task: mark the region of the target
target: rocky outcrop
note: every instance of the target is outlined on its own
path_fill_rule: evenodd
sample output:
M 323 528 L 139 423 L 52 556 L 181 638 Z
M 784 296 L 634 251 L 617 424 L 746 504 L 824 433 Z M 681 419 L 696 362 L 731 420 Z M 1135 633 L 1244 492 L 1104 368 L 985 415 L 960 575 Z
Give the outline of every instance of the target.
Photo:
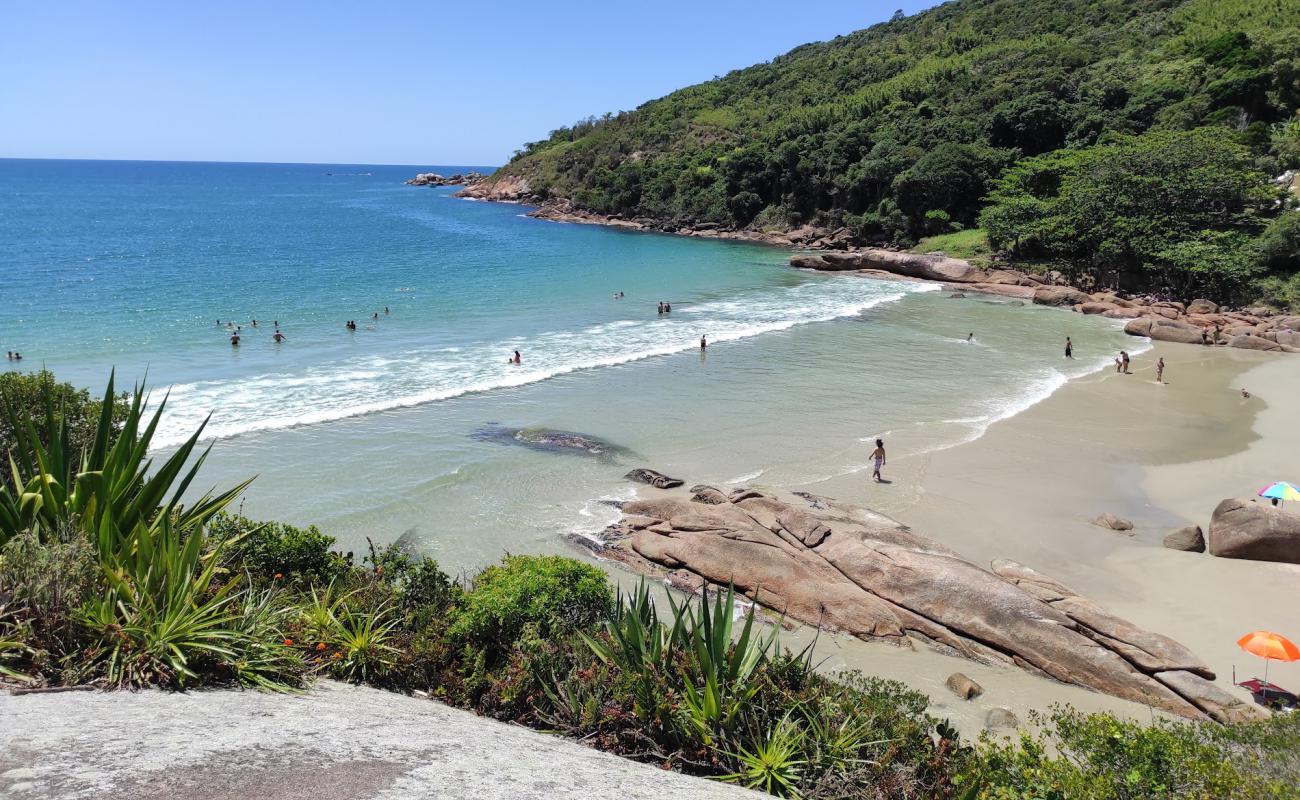
M 1268 351 L 1282 350 L 1282 346 L 1271 339 L 1249 333 L 1240 333 L 1231 337 L 1228 342 L 1228 346 L 1235 348 Z
M 1191 314 L 1213 314 L 1217 313 L 1219 309 L 1218 305 L 1211 301 L 1203 299 L 1195 299 L 1186 306 L 1186 313 Z
M 1036 305 L 1059 306 L 1075 306 L 1093 302 L 1091 296 L 1086 293 L 1074 288 L 1066 286 L 1045 286 L 1034 292 L 1033 301 Z
M 1208 549 L 1211 554 L 1219 557 L 1300 564 L 1300 514 L 1286 511 L 1267 502 L 1238 499 L 1225 499 L 1214 509 L 1208 531 Z
M 1129 335 L 1144 336 L 1157 340 L 1193 344 L 1201 344 L 1206 336 L 1203 329 L 1189 323 L 1169 319 L 1144 317 L 1132 320 L 1126 324 L 1124 329 Z
M 473 184 L 481 180 L 485 177 L 480 173 L 472 171 L 467 173 L 458 173 L 448 176 L 444 176 L 438 173 L 421 173 L 406 181 L 405 185 L 420 186 L 457 186 Z
M 533 192 L 527 178 L 515 175 L 506 175 L 499 177 L 489 176 L 466 186 L 454 194 L 455 197 L 502 202 L 532 202 L 538 199 Z
M 1177 529 L 1165 535 L 1162 541 L 1164 547 L 1181 551 L 1201 553 L 1205 551 L 1206 547 L 1204 536 L 1201 528 L 1198 524 Z
M 625 475 L 626 479 L 645 484 L 661 489 L 669 489 L 683 486 L 682 480 L 669 477 L 656 471 L 644 468 L 638 468 L 632 470 Z
M 880 248 L 870 248 L 854 252 L 807 254 L 792 256 L 791 265 L 801 268 L 831 271 L 863 270 L 870 269 L 911 278 L 952 283 L 1000 283 L 991 279 L 990 274 L 973 266 L 965 260 L 950 258 L 940 254 L 919 254 L 893 251 Z
M 1028 671 L 1193 718 L 1209 715 L 1208 702 L 1181 693 L 1186 680 L 1159 680 L 1157 673 L 1185 673 L 1212 681 L 1214 675 L 1202 661 L 1177 642 L 1118 618 L 1055 580 L 1014 562 L 998 561 L 986 570 L 941 544 L 876 513 L 812 495 L 787 499 L 744 488 L 725 495 L 711 487 L 695 487 L 696 502 L 681 496 L 632 501 L 623 506 L 624 518 L 593 542 L 581 540 L 600 555 L 676 585 L 731 585 L 757 602 L 791 618 L 832 630 L 904 646 L 920 644 L 988 664 L 1019 666 Z

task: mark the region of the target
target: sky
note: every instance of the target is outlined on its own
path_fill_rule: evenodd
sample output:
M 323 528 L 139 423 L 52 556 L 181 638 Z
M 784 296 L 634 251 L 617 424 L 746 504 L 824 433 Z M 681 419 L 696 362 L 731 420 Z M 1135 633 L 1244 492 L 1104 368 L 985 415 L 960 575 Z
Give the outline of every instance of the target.
M 673 90 L 773 57 L 803 43 L 824 40 L 888 19 L 897 8 L 912 14 L 935 1 L 753 0 L 582 3 L 563 0 L 520 2 L 357 2 L 306 0 L 198 2 L 18 0 L 0 3 L 0 157 L 183 160 L 489 166 L 503 164 L 520 145 L 589 115 L 630 109 Z

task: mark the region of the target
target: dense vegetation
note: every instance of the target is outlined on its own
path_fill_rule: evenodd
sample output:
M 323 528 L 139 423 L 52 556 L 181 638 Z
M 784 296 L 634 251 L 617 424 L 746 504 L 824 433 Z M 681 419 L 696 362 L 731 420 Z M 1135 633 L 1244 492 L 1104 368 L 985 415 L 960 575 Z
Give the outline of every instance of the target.
M 573 736 L 602 749 L 670 768 L 758 788 L 778 796 L 814 798 L 1300 798 L 1300 714 L 1236 727 L 1168 722 L 1144 725 L 1062 709 L 1039 721 L 1041 734 L 964 743 L 948 725 L 926 714 L 927 698 L 896 683 L 851 674 L 832 680 L 815 671 L 807 653 L 790 654 L 753 609 L 738 617 L 732 592 L 680 603 L 670 596 L 665 610 L 644 584 L 628 595 L 615 594 L 601 569 L 564 557 L 509 556 L 466 581 L 452 581 L 433 560 L 390 547 L 372 548 L 358 563 L 318 529 L 252 521 L 224 510 L 243 486 L 183 505 L 178 501 L 204 462 L 192 439 L 157 466 L 143 460 L 160 409 L 148 415 L 138 388 L 120 419 L 114 418 L 113 383 L 98 405 L 63 386 L 48 385 L 48 393 L 82 400 L 73 417 L 98 409 L 99 419 L 79 451 L 47 408 L 47 395 L 4 403 L 16 432 L 11 480 L 0 485 L 0 682 L 22 685 L 90 684 L 105 687 L 245 685 L 292 692 L 316 675 L 429 694 L 492 717 Z
M 791 51 L 783 56 L 668 95 L 629 112 L 586 120 L 525 146 L 499 174 L 524 176 L 539 197 L 566 197 L 583 209 L 669 223 L 779 230 L 803 224 L 850 229 L 859 241 L 911 246 L 919 238 L 975 226 L 995 184 L 994 208 L 1010 203 L 1018 223 L 1035 229 L 1023 236 L 1000 215 L 993 243 L 1014 257 L 1059 259 L 1070 269 L 1133 275 L 1155 286 L 1238 292 L 1262 275 L 1285 281 L 1297 267 L 1294 247 L 1273 259 L 1262 254 L 1260 232 L 1283 209 L 1265 179 L 1300 165 L 1300 0 L 956 0 L 926 12 Z M 1066 182 L 1097 166 L 1114 171 L 1093 184 L 1066 187 L 1077 194 L 1124 184 L 1133 203 L 1110 213 L 1119 222 L 1100 234 L 1095 219 L 1079 219 L 1016 200 L 1057 189 L 1024 182 L 1049 175 Z M 1194 174 L 1196 155 L 1209 155 L 1224 186 L 1193 180 L 1170 197 L 1162 192 Z M 1196 208 L 1156 242 L 1148 235 L 1176 199 Z M 1068 248 L 1059 244 L 1077 233 L 1085 240 Z

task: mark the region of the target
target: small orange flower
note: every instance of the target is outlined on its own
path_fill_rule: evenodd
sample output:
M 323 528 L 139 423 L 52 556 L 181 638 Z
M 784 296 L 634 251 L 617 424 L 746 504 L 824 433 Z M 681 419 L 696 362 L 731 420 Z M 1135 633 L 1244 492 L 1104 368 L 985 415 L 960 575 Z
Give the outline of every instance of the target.
M 333 660 L 337 660 L 341 659 L 342 655 L 340 652 L 336 652 L 332 655 Z
M 279 580 L 283 578 L 283 574 L 278 572 L 274 574 L 274 578 L 275 580 Z
M 318 652 L 326 649 L 326 646 L 324 642 L 318 642 L 315 648 Z
M 383 575 L 383 567 L 381 566 L 377 566 L 375 570 L 376 575 Z
M 283 644 L 286 646 L 292 646 L 294 642 L 289 638 L 285 638 Z

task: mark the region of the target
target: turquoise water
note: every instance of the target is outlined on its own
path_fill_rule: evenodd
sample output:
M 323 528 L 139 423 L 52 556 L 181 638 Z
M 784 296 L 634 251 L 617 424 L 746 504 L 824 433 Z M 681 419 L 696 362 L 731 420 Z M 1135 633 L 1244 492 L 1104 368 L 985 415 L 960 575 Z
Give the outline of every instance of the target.
M 886 495 L 861 498 L 887 510 L 916 491 L 906 460 L 976 437 L 989 425 L 1038 401 L 1067 380 L 1109 363 L 1114 351 L 1131 344 L 1114 322 L 985 299 L 952 300 L 932 286 L 797 272 L 787 266 L 788 252 L 766 247 L 551 223 L 525 218 L 523 207 L 456 200 L 451 189 L 403 186 L 402 180 L 419 171 L 457 172 L 465 167 L 0 161 L 0 349 L 22 351 L 24 370 L 48 366 L 63 379 L 98 388 L 113 366 L 124 380 L 143 378 L 171 395 L 158 443 L 172 446 L 211 414 L 207 435 L 217 441 L 206 477 L 219 484 L 259 474 L 245 501 L 248 513 L 322 525 L 350 547 L 411 532 L 450 566 L 470 568 L 512 551 L 562 550 L 561 534 L 598 529 L 614 514 L 601 500 L 628 497 L 635 490 L 620 477 L 632 466 L 649 465 L 697 481 L 809 487 L 862 472 L 873 436 L 884 435 L 902 474 Z M 477 436 L 489 425 L 575 430 L 622 446 L 628 453 L 608 460 L 540 452 Z M 1061 359 L 1063 336 L 1074 336 L 1078 361 Z M 240 347 L 231 347 L 226 322 L 242 325 Z M 655 313 L 660 300 L 674 304 L 669 316 Z M 522 365 L 506 364 L 512 350 L 522 351 Z M 287 340 L 272 341 L 275 321 Z

